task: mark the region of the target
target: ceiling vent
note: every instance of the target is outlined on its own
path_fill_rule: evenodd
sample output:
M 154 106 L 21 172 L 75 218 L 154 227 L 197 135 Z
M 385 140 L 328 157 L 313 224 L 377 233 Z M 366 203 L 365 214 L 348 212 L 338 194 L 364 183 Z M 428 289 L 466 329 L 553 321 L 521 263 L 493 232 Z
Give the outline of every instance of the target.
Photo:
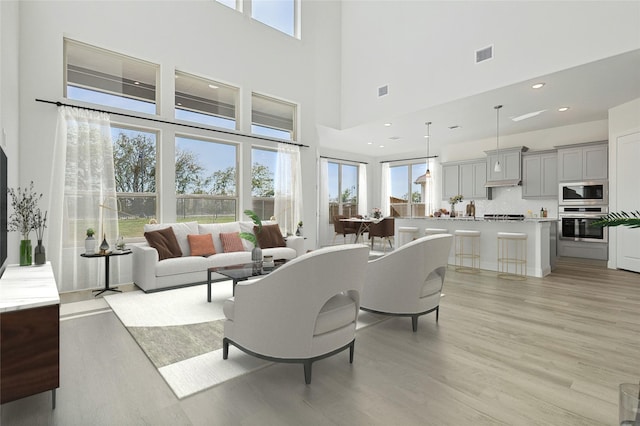
M 483 62 L 487 60 L 489 60 L 493 58 L 493 45 L 484 48 L 476 51 L 475 54 L 475 62 L 478 63 Z
M 378 97 L 380 97 L 388 95 L 388 85 L 385 85 L 378 88 Z

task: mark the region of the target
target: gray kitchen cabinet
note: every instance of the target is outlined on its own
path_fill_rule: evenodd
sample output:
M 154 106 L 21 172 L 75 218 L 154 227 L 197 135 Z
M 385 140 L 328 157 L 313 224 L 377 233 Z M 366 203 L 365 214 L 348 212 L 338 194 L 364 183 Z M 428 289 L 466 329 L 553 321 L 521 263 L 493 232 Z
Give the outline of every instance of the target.
M 562 182 L 581 181 L 608 178 L 608 144 L 601 142 L 594 143 L 574 145 L 567 147 L 558 146 L 558 180 Z
M 521 165 L 522 153 L 527 151 L 528 147 L 517 147 L 491 151 L 485 151 L 487 155 L 486 164 L 487 183 L 491 185 L 494 184 L 497 186 L 502 185 L 516 185 L 522 180 L 521 171 Z M 498 172 L 495 171 L 495 163 L 499 160 L 502 170 Z
M 475 160 L 460 162 L 443 164 L 443 200 L 447 200 L 453 196 L 460 194 L 464 200 L 479 199 L 490 199 L 490 194 L 489 189 L 485 187 L 486 179 L 486 159 Z
M 557 174 L 558 168 L 557 163 L 558 153 L 554 150 L 552 151 L 545 151 L 534 153 L 529 153 L 523 154 L 522 163 L 523 167 L 522 184 L 522 198 L 556 198 L 558 195 L 558 178 Z
M 452 197 L 459 194 L 459 169 L 458 164 L 443 164 L 442 168 L 443 172 L 442 187 L 442 196 L 443 200 L 447 200 Z

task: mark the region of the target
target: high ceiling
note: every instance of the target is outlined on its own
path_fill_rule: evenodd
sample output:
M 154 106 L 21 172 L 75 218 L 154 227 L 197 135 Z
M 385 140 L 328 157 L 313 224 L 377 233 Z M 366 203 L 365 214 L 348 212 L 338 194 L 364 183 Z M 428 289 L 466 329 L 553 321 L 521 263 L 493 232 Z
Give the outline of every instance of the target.
M 383 121 L 369 123 L 344 130 L 338 130 L 324 127 L 319 129 L 321 145 L 326 148 L 378 157 L 384 157 L 425 152 L 426 121 L 431 121 L 431 154 L 438 154 L 443 145 L 496 137 L 496 114 L 495 105 L 504 105 L 500 112 L 500 136 L 509 135 L 599 120 L 607 119 L 610 108 L 640 97 L 640 49 L 626 53 L 479 94 L 401 116 L 389 117 Z M 541 112 L 532 117 L 515 121 L 511 119 L 535 112 Z M 542 88 L 532 89 L 534 83 L 545 83 Z M 570 107 L 565 113 L 557 110 L 561 107 Z M 453 126 L 460 126 L 454 130 L 449 128 Z

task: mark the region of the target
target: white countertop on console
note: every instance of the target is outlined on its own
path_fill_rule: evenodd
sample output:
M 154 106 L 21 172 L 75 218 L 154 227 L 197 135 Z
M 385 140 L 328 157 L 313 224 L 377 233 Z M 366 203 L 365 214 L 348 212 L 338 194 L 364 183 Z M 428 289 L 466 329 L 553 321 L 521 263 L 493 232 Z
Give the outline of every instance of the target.
M 545 218 L 524 218 L 523 220 L 511 219 L 486 219 L 482 217 L 456 217 L 452 218 L 448 217 L 426 217 L 423 219 L 433 220 L 454 221 L 474 221 L 497 222 L 555 222 L 559 220 L 558 218 L 553 218 L 549 217 Z M 418 219 L 422 219 L 424 218 L 415 218 Z
M 48 262 L 44 265 L 40 266 L 22 266 L 12 265 L 8 266 L 0 280 L 0 313 L 20 310 L 52 305 L 60 303 L 60 298 L 50 262 Z

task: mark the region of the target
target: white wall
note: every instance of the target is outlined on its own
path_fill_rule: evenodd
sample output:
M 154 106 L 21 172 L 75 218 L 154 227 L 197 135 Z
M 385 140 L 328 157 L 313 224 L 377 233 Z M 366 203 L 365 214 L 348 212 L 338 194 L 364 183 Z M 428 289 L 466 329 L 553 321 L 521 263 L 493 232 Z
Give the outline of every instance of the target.
M 65 166 L 51 163 L 57 115 L 55 106 L 36 102 L 36 98 L 55 101 L 63 99 L 63 38 L 67 37 L 138 58 L 160 65 L 161 97 L 161 116 L 167 120 L 173 117 L 173 74 L 175 68 L 240 86 L 242 100 L 247 102 L 253 90 L 300 104 L 299 141 L 311 148 L 301 148 L 303 168 L 304 218 L 305 223 L 315 223 L 316 203 L 316 183 L 315 179 L 317 136 L 315 122 L 336 126 L 339 120 L 340 60 L 340 33 L 333 24 L 341 22 L 339 2 L 302 2 L 303 40 L 292 38 L 214 1 L 137 1 L 123 2 L 84 2 L 68 1 L 20 2 L 20 15 L 6 16 L 19 22 L 20 60 L 19 102 L 9 99 L 14 111 L 19 104 L 20 120 L 20 146 L 19 182 L 23 184 L 33 180 L 39 190 L 48 183 L 53 168 Z M 163 126 L 159 148 L 162 164 L 168 168 L 172 167 L 174 128 Z M 172 182 L 167 182 L 160 220 L 171 220 L 175 213 L 171 201 L 175 195 Z M 250 106 L 245 103 L 241 111 L 240 126 L 246 133 L 250 127 Z M 250 165 L 250 145 L 245 142 L 241 151 L 243 165 Z M 315 232 L 306 232 L 308 249 L 316 246 Z M 248 193 L 241 201 L 240 212 L 248 205 L 251 197 Z M 3 36 L 8 32 L 3 18 Z M 113 116 L 113 121 L 127 121 Z M 15 251 L 9 250 L 15 260 Z
M 617 206 L 618 198 L 618 176 L 615 172 L 616 168 L 617 150 L 617 138 L 640 131 L 640 97 L 630 102 L 609 109 L 609 187 L 610 191 L 609 196 L 609 208 L 611 212 L 619 211 Z M 618 228 L 613 227 L 609 229 L 609 257 L 608 266 L 615 269 L 617 266 L 617 254 L 616 249 Z M 637 176 L 628 176 L 624 178 L 639 180 Z M 640 246 L 640 231 L 636 235 Z M 640 158 L 635 161 L 640 165 Z
M 395 0 L 391 1 L 343 1 L 343 57 L 342 128 L 401 115 L 444 103 L 640 48 L 640 1 L 427 1 Z M 494 45 L 494 59 L 475 65 L 475 50 Z M 377 87 L 389 84 L 389 96 L 377 98 Z
M 19 151 L 18 147 L 19 123 L 19 96 L 18 88 L 19 64 L 18 41 L 19 21 L 18 16 L 19 2 L 0 1 L 0 50 L 2 54 L 0 58 L 0 142 L 8 158 L 8 187 L 14 187 L 28 185 L 28 182 L 19 183 L 18 176 Z M 8 234 L 8 264 L 15 264 L 19 262 L 19 251 L 18 251 L 20 236 L 16 231 Z

